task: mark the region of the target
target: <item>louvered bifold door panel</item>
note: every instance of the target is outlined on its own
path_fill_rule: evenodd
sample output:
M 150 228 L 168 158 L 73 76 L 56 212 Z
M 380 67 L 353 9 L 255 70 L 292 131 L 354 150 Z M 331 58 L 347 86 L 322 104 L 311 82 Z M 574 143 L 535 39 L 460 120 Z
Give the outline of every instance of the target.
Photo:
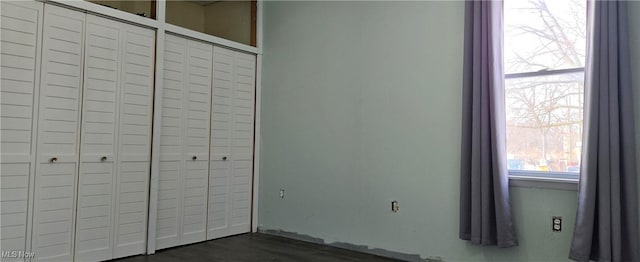
M 155 31 L 130 25 L 124 25 L 123 52 L 121 67 L 121 89 L 119 97 L 119 125 L 116 169 L 117 170 L 116 205 L 114 214 L 115 218 L 115 225 L 113 234 L 115 238 L 114 253 L 113 258 L 129 256 L 144 253 L 146 244 L 149 176 L 151 141 L 154 62 Z
M 29 196 L 29 181 L 33 179 L 35 156 L 35 132 L 34 128 L 37 105 L 34 101 L 37 96 L 37 84 L 40 60 L 39 51 L 43 4 L 38 2 L 12 2 L 2 1 L 0 6 L 0 159 L 0 246 L 2 251 L 21 250 L 29 250 L 30 245 L 28 235 L 29 229 L 28 209 L 31 198 Z
M 232 125 L 231 130 L 232 136 L 231 147 L 232 171 L 231 176 L 230 229 L 230 234 L 236 234 L 249 232 L 251 224 L 252 183 L 253 163 L 254 121 L 255 91 L 255 69 L 256 57 L 245 53 L 235 52 L 234 65 L 234 81 Z
M 32 243 L 32 250 L 37 254 L 38 260 L 72 261 L 73 257 L 76 194 L 80 112 L 83 71 L 82 64 L 85 14 L 46 4 L 45 9 L 43 32 L 41 79 L 39 99 L 38 154 L 35 184 Z
M 184 196 L 182 204 L 183 211 L 181 245 L 206 240 L 207 208 L 207 202 L 209 158 L 210 112 L 212 64 L 212 45 L 190 40 L 188 44 L 187 92 L 185 98 L 185 118 L 186 122 L 185 127 L 185 164 L 183 188 Z
M 187 39 L 167 34 L 165 38 L 162 99 L 160 135 L 160 158 L 157 215 L 156 230 L 156 249 L 160 249 L 180 245 L 180 236 L 182 221 L 182 209 L 183 147 L 185 140 L 183 136 L 183 119 L 185 95 L 185 80 L 187 52 Z
M 80 261 L 98 261 L 111 259 L 112 245 L 111 225 L 113 218 L 115 177 L 114 172 L 114 157 L 116 131 L 117 100 L 119 88 L 119 69 L 121 48 L 120 43 L 122 32 L 122 25 L 118 22 L 89 15 L 86 25 L 84 83 L 81 143 L 80 149 L 81 157 L 78 190 L 76 239 L 76 259 Z
M 207 239 L 213 239 L 223 237 L 229 235 L 229 225 L 231 166 L 230 156 L 231 154 L 231 118 L 233 90 L 234 52 L 230 50 L 214 46 L 213 89 L 211 119 L 211 149 L 210 153 L 211 157 L 209 179 L 209 189 L 207 235 Z

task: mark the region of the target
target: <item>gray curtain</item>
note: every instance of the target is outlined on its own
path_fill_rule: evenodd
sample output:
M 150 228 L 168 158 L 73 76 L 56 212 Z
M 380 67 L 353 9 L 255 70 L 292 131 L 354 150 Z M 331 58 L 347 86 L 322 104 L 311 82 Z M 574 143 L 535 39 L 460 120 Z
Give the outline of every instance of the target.
M 572 260 L 583 261 L 593 260 L 602 261 L 640 261 L 640 253 L 638 222 L 637 173 L 636 168 L 633 94 L 632 93 L 628 31 L 627 3 L 623 1 L 588 1 L 589 21 L 588 25 L 589 35 L 585 93 L 585 119 L 578 209 L 570 256 Z
M 518 243 L 512 220 L 509 196 L 508 173 L 506 162 L 505 131 L 504 85 L 502 61 L 503 17 L 503 1 L 466 1 L 463 90 L 463 106 L 460 205 L 460 238 L 481 245 L 497 245 L 501 247 L 517 246 Z

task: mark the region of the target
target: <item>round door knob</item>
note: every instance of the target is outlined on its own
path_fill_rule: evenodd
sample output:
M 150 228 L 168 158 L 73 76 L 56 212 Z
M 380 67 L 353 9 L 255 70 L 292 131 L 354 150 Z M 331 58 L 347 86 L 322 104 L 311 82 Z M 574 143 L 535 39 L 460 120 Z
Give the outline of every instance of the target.
M 222 157 L 222 160 L 227 160 L 227 156 L 223 156 L 225 157 Z
M 101 159 L 102 163 L 103 162 L 107 160 L 107 156 L 102 156 Z
M 197 156 L 193 156 L 192 159 L 192 160 L 196 160 L 197 158 Z
M 57 157 L 54 157 L 49 160 L 50 163 L 54 163 L 57 162 L 58 158 L 57 160 Z

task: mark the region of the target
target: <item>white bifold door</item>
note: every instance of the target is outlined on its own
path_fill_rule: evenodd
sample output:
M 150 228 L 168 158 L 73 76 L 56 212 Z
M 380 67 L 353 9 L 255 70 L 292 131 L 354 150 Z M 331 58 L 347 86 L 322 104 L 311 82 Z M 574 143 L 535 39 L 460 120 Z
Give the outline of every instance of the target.
M 31 249 L 39 261 L 97 261 L 144 253 L 146 238 L 146 225 L 152 117 L 153 72 L 155 35 L 154 31 L 47 4 L 44 13 L 39 99 L 37 103 L 38 113 L 37 157 L 34 187 Z
M 76 234 L 76 259 L 80 261 L 98 261 L 144 253 L 145 247 L 150 151 L 154 52 L 155 36 L 152 30 L 136 27 L 115 21 L 88 15 L 86 25 L 86 40 L 84 72 L 84 87 L 81 135 Z
M 255 91 L 255 56 L 168 34 L 165 42 L 163 92 L 161 115 L 160 163 L 156 234 L 156 249 L 160 249 L 242 233 L 250 232 L 251 226 Z
M 212 57 L 213 47 L 208 44 L 167 34 L 165 43 L 163 81 L 163 93 L 161 113 L 161 125 L 159 182 L 156 236 L 156 249 L 164 248 L 206 240 L 207 212 L 207 190 L 209 163 L 209 137 L 212 66 Z
M 214 47 L 214 71 L 211 134 L 211 158 L 209 178 L 209 197 L 207 235 L 207 239 L 211 239 L 249 232 L 251 224 L 254 124 L 255 86 L 255 56 L 219 47 Z
M 0 4 L 0 141 L 0 249 L 4 251 L 19 250 L 30 250 L 30 224 L 32 196 L 29 194 L 35 172 L 36 145 L 37 105 L 40 58 L 40 46 L 43 4 L 39 2 L 3 1 Z
M 83 71 L 85 14 L 50 5 L 45 5 L 42 50 L 41 83 L 40 82 L 37 158 L 34 197 L 32 249 L 37 255 L 37 260 L 72 261 L 74 256 L 74 238 L 75 232 L 77 177 L 78 173 L 81 105 Z

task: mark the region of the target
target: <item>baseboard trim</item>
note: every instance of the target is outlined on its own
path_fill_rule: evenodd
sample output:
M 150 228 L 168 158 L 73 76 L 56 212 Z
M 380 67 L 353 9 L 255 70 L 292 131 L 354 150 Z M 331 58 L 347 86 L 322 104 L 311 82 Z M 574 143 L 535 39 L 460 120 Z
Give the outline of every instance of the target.
M 284 237 L 296 240 L 340 248 L 370 254 L 401 260 L 415 262 L 440 262 L 445 260 L 439 257 L 433 257 L 423 258 L 416 254 L 409 254 L 377 248 L 371 248 L 365 245 L 358 245 L 349 243 L 339 242 L 328 243 L 323 239 L 303 234 L 275 229 L 269 229 L 262 227 L 258 227 L 258 232 L 260 233 Z

